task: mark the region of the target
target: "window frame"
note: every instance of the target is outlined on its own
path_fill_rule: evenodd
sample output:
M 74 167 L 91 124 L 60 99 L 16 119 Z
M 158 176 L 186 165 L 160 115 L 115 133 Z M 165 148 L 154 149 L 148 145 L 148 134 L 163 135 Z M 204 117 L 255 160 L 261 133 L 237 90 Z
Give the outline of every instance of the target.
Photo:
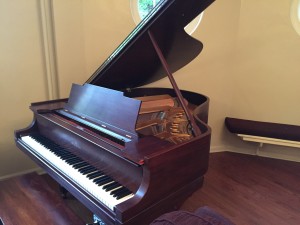
M 139 12 L 138 5 L 140 0 L 130 0 L 130 4 L 131 12 L 132 17 L 136 25 L 140 23 L 142 19 L 141 18 Z M 203 18 L 204 12 L 204 11 L 196 17 L 192 22 L 185 27 L 185 31 L 190 35 L 195 32 L 195 31 L 199 26 Z

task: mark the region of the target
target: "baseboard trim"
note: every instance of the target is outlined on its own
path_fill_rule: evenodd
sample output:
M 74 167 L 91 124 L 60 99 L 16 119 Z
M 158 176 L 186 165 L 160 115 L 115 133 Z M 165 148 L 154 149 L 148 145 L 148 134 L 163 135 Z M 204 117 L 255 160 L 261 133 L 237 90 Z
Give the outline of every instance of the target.
M 40 174 L 42 170 L 39 168 L 36 168 L 32 169 L 26 170 L 19 172 L 10 174 L 3 176 L 0 177 L 0 181 L 1 181 L 14 177 L 24 175 L 30 173 L 36 172 L 36 173 Z
M 210 150 L 210 153 L 224 152 L 233 152 L 243 154 L 252 155 L 256 155 L 262 157 L 271 158 L 290 161 L 299 162 L 300 162 L 300 150 L 296 151 L 295 148 L 286 147 L 279 150 L 277 146 L 274 146 L 270 145 L 265 149 L 261 149 L 258 153 L 256 148 L 237 148 L 232 146 L 228 146 L 224 145 L 225 146 L 212 146 Z
M 211 146 L 210 151 L 210 153 L 221 152 L 234 152 L 244 154 L 255 155 L 256 153 L 255 149 L 243 148 L 244 149 L 234 147 L 232 146 L 222 145 L 224 146 Z

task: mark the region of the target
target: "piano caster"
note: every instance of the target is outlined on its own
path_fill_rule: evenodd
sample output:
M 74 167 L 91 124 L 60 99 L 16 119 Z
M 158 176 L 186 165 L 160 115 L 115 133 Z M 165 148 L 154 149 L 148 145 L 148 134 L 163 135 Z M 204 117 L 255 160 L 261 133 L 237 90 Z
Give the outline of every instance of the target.
M 99 217 L 94 214 L 93 217 L 94 222 L 89 224 L 85 224 L 88 225 L 105 225 L 105 224 Z
M 65 199 L 67 198 L 67 195 L 68 191 L 63 187 L 59 185 L 59 190 L 62 198 Z

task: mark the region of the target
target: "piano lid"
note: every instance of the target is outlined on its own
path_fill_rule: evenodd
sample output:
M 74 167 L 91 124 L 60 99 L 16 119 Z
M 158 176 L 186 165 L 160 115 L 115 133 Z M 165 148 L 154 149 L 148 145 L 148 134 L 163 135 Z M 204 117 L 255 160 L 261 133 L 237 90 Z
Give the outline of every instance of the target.
M 148 32 L 150 30 L 161 50 L 172 72 L 176 71 L 190 62 L 200 53 L 203 47 L 201 42 L 193 38 L 184 31 L 184 27 L 190 22 L 215 0 L 162 0 L 156 6 L 140 23 L 107 59 L 86 82 L 92 84 L 112 89 L 119 90 L 141 86 L 155 81 L 161 79 L 166 76 L 156 52 L 149 37 Z

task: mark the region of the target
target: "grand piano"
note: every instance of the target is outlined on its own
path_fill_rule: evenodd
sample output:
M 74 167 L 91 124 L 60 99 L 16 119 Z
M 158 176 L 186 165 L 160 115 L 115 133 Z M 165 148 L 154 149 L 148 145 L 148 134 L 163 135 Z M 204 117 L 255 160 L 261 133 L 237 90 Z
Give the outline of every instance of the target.
M 189 36 L 183 28 L 213 2 L 213 0 L 162 0 L 128 36 L 108 58 L 83 85 L 73 84 L 69 98 L 32 103 L 30 107 L 34 116 L 32 123 L 26 128 L 15 131 L 15 141 L 17 146 L 42 168 L 64 188 L 75 197 L 106 224 L 147 224 L 163 213 L 177 209 L 191 194 L 202 186 L 204 176 L 208 167 L 211 131 L 207 124 L 208 118 L 209 99 L 204 95 L 179 89 L 172 74 L 195 58 L 201 51 L 203 47 L 202 43 Z M 174 88 L 146 88 L 142 86 L 167 76 Z

